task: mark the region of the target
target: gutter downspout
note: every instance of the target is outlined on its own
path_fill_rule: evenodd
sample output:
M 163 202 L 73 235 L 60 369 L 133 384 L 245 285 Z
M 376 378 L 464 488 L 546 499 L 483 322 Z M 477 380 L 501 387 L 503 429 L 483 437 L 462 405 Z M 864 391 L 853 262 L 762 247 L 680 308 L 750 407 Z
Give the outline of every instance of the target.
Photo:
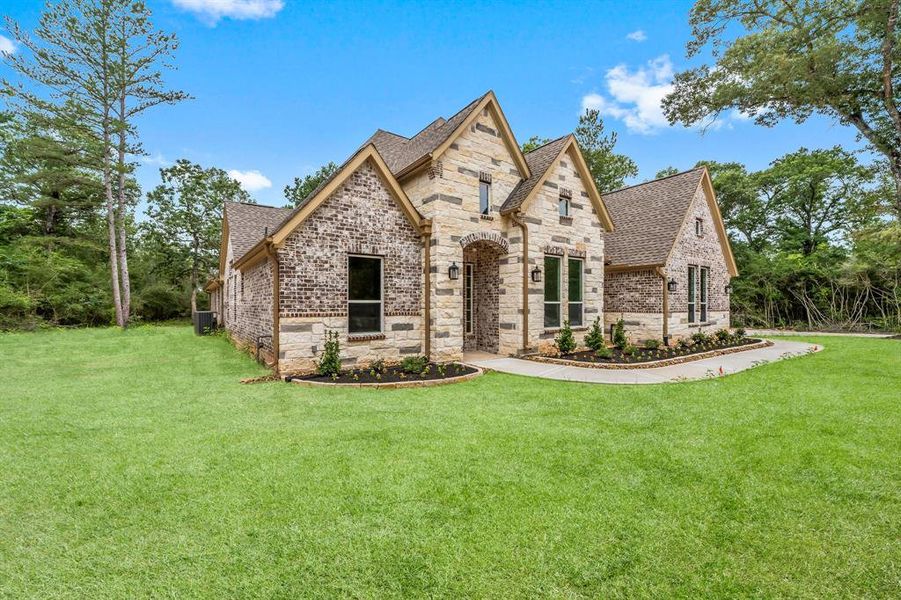
M 430 311 L 431 299 L 431 245 L 432 223 L 431 219 L 423 219 L 421 222 L 421 231 L 424 247 L 424 292 L 423 296 L 424 306 L 423 318 L 424 340 L 424 355 L 431 360 L 431 315 Z
M 660 276 L 662 283 L 662 301 L 663 321 L 662 328 L 663 342 L 664 346 L 669 346 L 669 334 L 668 330 L 669 310 L 669 298 L 668 285 L 666 277 L 666 270 L 662 267 L 656 267 L 656 273 Z
M 529 271 L 528 248 L 528 229 L 527 225 L 520 217 L 519 211 L 510 214 L 511 221 L 518 226 L 522 232 L 522 243 L 523 247 L 522 258 L 522 323 L 523 327 L 522 346 L 523 353 L 527 353 L 529 348 Z
M 272 314 L 272 321 L 273 329 L 271 343 L 273 351 L 274 367 L 275 376 L 278 376 L 280 362 L 279 358 L 280 324 L 280 277 L 278 256 L 273 243 L 269 241 L 266 247 L 267 254 L 269 258 L 273 284 L 272 297 L 273 297 Z

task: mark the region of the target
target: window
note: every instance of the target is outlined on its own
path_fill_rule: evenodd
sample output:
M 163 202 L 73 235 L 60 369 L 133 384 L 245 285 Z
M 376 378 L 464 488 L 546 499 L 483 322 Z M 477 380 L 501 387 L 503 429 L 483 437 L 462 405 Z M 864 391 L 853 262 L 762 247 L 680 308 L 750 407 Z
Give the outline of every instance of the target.
M 572 194 L 571 190 L 564 188 L 560 188 L 558 207 L 559 215 L 562 217 L 570 217 L 571 203 Z
M 244 301 L 245 297 L 245 295 L 244 278 L 242 277 L 239 279 L 241 280 L 240 287 L 240 296 L 242 301 Z
M 484 215 L 488 215 L 490 211 L 491 189 L 491 182 L 480 181 L 480 214 Z
M 703 221 L 700 217 L 695 220 L 695 232 L 697 236 L 702 236 L 703 234 Z
M 472 334 L 474 330 L 473 325 L 473 267 L 472 263 L 464 263 L 464 328 L 465 334 Z
M 568 316 L 571 326 L 577 327 L 583 325 L 583 263 L 581 259 L 568 258 Z
M 688 266 L 688 282 L 687 286 L 688 296 L 688 323 L 694 323 L 696 319 L 695 315 L 696 311 L 696 290 L 697 266 Z
M 377 257 L 357 256 L 349 256 L 348 263 L 348 330 L 350 334 L 367 333 L 380 333 L 382 329 L 382 259 Z
M 553 328 L 560 327 L 561 307 L 560 302 L 561 280 L 561 259 L 554 256 L 545 256 L 544 261 L 545 280 L 544 291 L 544 326 L 547 328 Z
M 708 319 L 707 311 L 708 307 L 708 298 L 709 276 L 709 268 L 703 267 L 700 270 L 700 321 L 705 323 Z

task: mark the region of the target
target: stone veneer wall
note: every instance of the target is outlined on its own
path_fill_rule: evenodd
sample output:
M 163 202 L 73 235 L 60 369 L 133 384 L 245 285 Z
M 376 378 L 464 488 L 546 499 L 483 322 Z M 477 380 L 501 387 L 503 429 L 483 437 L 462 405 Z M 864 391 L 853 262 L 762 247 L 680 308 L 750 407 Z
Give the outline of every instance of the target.
M 729 326 L 729 298 L 724 289 L 731 279 L 703 188 L 699 188 L 675 244 L 670 260 L 666 266 L 667 279 L 676 279 L 677 291 L 669 294 L 669 334 L 674 339 L 689 336 L 700 328 L 710 331 Z M 663 321 L 662 310 L 662 282 L 653 270 L 621 273 L 609 273 L 605 293 L 607 308 L 605 316 L 605 331 L 620 318 L 624 319 L 627 335 L 634 341 L 639 342 L 649 338 L 662 338 Z M 708 321 L 688 324 L 687 304 L 688 298 L 688 265 L 709 268 Z M 695 218 L 700 218 L 703 223 L 703 236 L 695 235 Z M 700 276 L 697 277 L 697 298 L 700 298 Z
M 398 360 L 405 355 L 422 353 L 422 244 L 420 234 L 410 222 L 375 169 L 367 161 L 288 237 L 278 252 L 280 267 L 280 371 L 289 373 L 313 371 L 322 347 L 326 330 L 337 330 L 340 336 L 342 361 L 347 365 L 365 363 L 377 359 Z M 352 339 L 347 332 L 347 264 L 349 254 L 375 255 L 383 258 L 384 334 L 374 339 Z
M 459 136 L 445 153 L 434 160 L 430 168 L 401 182 L 405 191 L 424 216 L 433 219 L 432 262 L 432 357 L 438 360 L 459 359 L 464 346 L 463 331 L 462 275 L 456 282 L 447 278 L 448 269 L 452 262 L 463 265 L 464 251 L 460 241 L 472 233 L 494 234 L 508 243 L 508 251 L 498 259 L 498 351 L 503 354 L 516 354 L 522 347 L 522 237 L 520 228 L 497 211 L 521 178 L 491 112 L 486 110 L 479 115 L 473 125 Z M 542 264 L 545 250 L 585 256 L 585 324 L 603 313 L 603 244 L 600 225 L 570 157 L 565 157 L 554 166 L 545 186 L 527 209 L 530 236 L 529 264 Z M 554 336 L 543 328 L 543 286 L 533 284 L 530 294 L 530 344 L 534 347 L 542 340 Z M 479 215 L 479 172 L 489 173 L 492 178 L 491 214 L 486 218 Z M 561 185 L 571 190 L 573 198 L 573 220 L 564 222 L 559 218 L 557 204 Z

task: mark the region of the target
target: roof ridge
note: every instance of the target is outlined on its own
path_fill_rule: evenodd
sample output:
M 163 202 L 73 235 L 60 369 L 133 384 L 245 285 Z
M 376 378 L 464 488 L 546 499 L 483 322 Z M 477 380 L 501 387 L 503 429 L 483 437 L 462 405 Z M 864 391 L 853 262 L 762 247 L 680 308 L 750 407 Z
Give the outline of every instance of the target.
M 550 140 L 539 146 L 531 150 L 527 153 L 524 153 L 524 156 L 527 156 L 535 152 L 561 140 L 572 135 L 572 133 L 568 133 L 564 135 L 552 140 Z
M 486 97 L 488 95 L 492 93 L 490 89 L 484 93 L 480 96 L 471 101 L 464 106 L 455 113 L 446 119 L 446 123 L 452 121 L 455 117 L 459 115 L 465 110 L 474 104 L 476 104 Z
M 226 200 L 225 203 L 230 204 L 234 204 L 255 207 L 275 209 L 290 209 L 290 206 L 278 206 L 268 205 L 252 202 L 240 201 Z
M 444 119 L 444 117 L 439 116 L 423 127 L 418 131 L 414 134 L 408 138 L 404 138 L 408 141 L 412 140 L 422 133 L 428 129 L 439 120 L 444 121 L 437 127 L 440 127 L 447 123 L 447 119 Z
M 602 193 L 603 196 L 607 196 L 624 191 L 638 187 L 662 181 L 687 174 L 696 171 L 705 169 L 701 166 L 690 169 L 673 174 L 647 181 L 635 184 L 607 192 Z
M 392 131 L 380 128 L 377 128 L 376 133 L 380 132 L 395 136 L 403 139 L 409 141 L 410 138 L 407 138 L 406 136 L 393 132 Z M 370 139 L 374 136 L 370 136 L 370 138 L 368 139 Z

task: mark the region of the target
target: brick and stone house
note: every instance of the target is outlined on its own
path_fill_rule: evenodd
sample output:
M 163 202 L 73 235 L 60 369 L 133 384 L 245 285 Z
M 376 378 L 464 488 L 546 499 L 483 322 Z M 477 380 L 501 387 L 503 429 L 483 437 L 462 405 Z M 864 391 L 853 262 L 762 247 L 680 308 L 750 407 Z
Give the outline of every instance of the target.
M 675 339 L 688 336 L 700 329 L 712 330 L 729 326 L 729 285 L 737 270 L 709 176 L 704 167 L 605 194 L 604 201 L 614 222 L 614 230 L 604 234 L 606 251 L 604 301 L 604 319 L 607 330 L 619 319 L 623 318 L 628 336 L 637 341 L 653 338 Z
M 605 239 L 615 228 L 572 135 L 564 136 L 523 155 L 494 94 L 489 91 L 449 118 L 438 118 L 410 138 L 379 129 L 296 209 L 226 204 L 218 276 L 207 285 L 213 308 L 236 343 L 253 348 L 282 374 L 313 371 L 327 331 L 338 331 L 344 364 L 364 364 L 377 359 L 393 361 L 421 353 L 437 361 L 459 360 L 469 350 L 516 355 L 550 342 L 564 321 L 569 320 L 579 341 L 595 317 L 605 321 Z

